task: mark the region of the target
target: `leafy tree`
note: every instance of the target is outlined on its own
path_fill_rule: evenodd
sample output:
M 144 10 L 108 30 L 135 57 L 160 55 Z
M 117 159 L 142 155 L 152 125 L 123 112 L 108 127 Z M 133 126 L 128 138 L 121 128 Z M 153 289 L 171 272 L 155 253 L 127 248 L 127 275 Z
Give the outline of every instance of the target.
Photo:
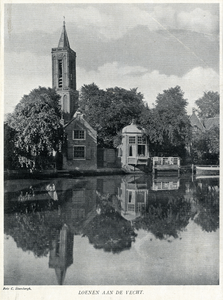
M 20 163 L 26 164 L 26 167 L 30 168 L 34 165 L 41 168 L 47 164 L 52 155 L 53 150 L 57 151 L 61 145 L 63 137 L 63 129 L 60 123 L 61 113 L 59 102 L 60 96 L 56 93 L 54 89 L 48 88 L 40 87 L 31 91 L 29 95 L 24 95 L 20 102 L 16 107 L 13 113 L 8 116 L 8 124 L 15 132 L 15 147 L 20 159 Z
M 185 155 L 185 149 L 190 139 L 191 134 L 190 127 L 190 122 L 186 112 L 187 101 L 184 98 L 184 94 L 179 86 L 174 87 L 163 91 L 163 93 L 157 96 L 155 108 L 149 109 L 144 110 L 141 116 L 141 125 L 147 130 L 147 134 L 149 138 L 151 147 L 150 148 L 156 156 L 160 153 L 167 155 L 177 155 L 181 156 L 181 157 Z
M 115 209 L 109 202 L 109 198 L 99 204 L 101 208 L 101 213 L 95 216 L 83 229 L 83 235 L 88 237 L 90 243 L 93 244 L 96 249 L 104 249 L 104 251 L 115 253 L 119 253 L 124 250 L 130 249 L 132 244 L 135 240 L 136 234 L 133 229 L 130 222 L 124 219 Z
M 4 123 L 4 168 L 7 169 L 16 169 L 19 165 L 18 157 L 17 152 L 15 148 L 14 142 L 16 131 L 7 124 L 9 123 Z
M 219 142 L 219 128 L 218 126 L 214 126 L 209 129 L 209 130 L 202 132 L 198 132 L 192 136 L 192 147 L 191 152 L 192 158 L 194 163 L 207 164 L 219 164 L 219 151 L 220 147 Z
M 196 197 L 198 209 L 198 212 L 194 219 L 195 223 L 201 226 L 202 230 L 208 232 L 215 232 L 218 228 L 219 230 L 219 179 L 214 178 L 216 179 L 208 180 L 202 180 L 202 185 L 201 185 L 197 182 L 195 197 Z
M 213 117 L 219 114 L 220 104 L 220 99 L 219 94 L 218 92 L 208 91 L 209 92 L 204 92 L 204 93 L 203 97 L 202 97 L 195 101 L 195 102 L 199 109 L 197 110 L 199 118 L 208 118 Z
M 137 230 L 142 229 L 146 230 L 154 234 L 155 237 L 161 240 L 164 239 L 168 239 L 169 237 L 178 238 L 180 232 L 184 231 L 193 215 L 191 211 L 191 204 L 184 199 L 184 197 L 170 197 L 166 197 L 165 201 L 151 201 L 145 211 L 143 211 L 142 215 L 134 221 L 134 225 Z
M 81 88 L 80 99 L 80 109 L 85 115 L 86 119 L 90 124 L 98 133 L 98 145 L 104 147 L 113 147 L 114 140 L 124 126 L 130 124 L 131 120 L 134 119 L 138 120 L 141 113 L 145 107 L 143 100 L 143 95 L 137 92 L 137 89 L 126 90 L 122 88 L 117 87 L 113 88 L 109 88 L 105 91 L 98 88 L 98 86 L 93 83 L 89 85 L 85 85 Z

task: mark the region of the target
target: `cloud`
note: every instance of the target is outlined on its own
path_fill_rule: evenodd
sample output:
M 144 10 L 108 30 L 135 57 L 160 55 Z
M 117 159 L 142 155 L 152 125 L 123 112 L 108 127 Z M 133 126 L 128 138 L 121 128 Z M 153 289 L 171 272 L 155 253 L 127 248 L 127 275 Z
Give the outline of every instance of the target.
M 192 109 L 196 100 L 203 95 L 203 92 L 211 90 L 215 91 L 219 91 L 219 76 L 213 69 L 198 67 L 194 68 L 182 76 L 177 76 L 161 74 L 158 70 L 149 71 L 145 68 L 139 66 L 137 67 L 123 66 L 116 62 L 105 64 L 99 67 L 97 71 L 92 71 L 88 72 L 82 68 L 78 68 L 77 72 L 78 76 L 78 85 L 80 88 L 82 84 L 89 84 L 93 82 L 103 89 L 118 86 L 127 89 L 138 87 L 138 91 L 144 95 L 145 101 L 149 104 L 150 108 L 155 101 L 158 94 L 163 92 L 163 90 L 179 85 L 185 94 L 184 95 L 187 100 L 188 98 L 188 113 L 191 113 Z
M 88 71 L 84 68 L 77 67 L 77 86 L 79 90 L 83 84 L 89 84 L 93 82 L 103 89 L 118 86 L 127 89 L 138 87 L 138 91 L 144 95 L 145 100 L 151 108 L 158 94 L 163 92 L 163 90 L 179 85 L 185 93 L 185 98 L 187 98 L 189 103 L 188 108 L 188 113 L 191 113 L 195 101 L 202 96 L 204 91 L 219 91 L 219 75 L 211 68 L 195 67 L 190 70 L 181 76 L 171 75 L 167 75 L 157 70 L 151 70 L 142 66 L 132 66 L 114 61 L 110 63 L 106 63 L 100 66 L 95 70 Z M 51 86 L 51 59 L 47 56 L 37 56 L 28 52 L 20 54 L 13 53 L 9 54 L 5 54 L 5 64 L 7 67 L 5 70 L 5 113 L 12 112 L 14 107 L 20 100 L 24 94 L 28 94 L 32 89 L 41 86 Z
M 215 33 L 219 31 L 219 22 L 218 15 L 212 15 L 209 11 L 203 10 L 199 8 L 197 8 L 190 12 L 180 12 L 177 17 L 177 21 L 181 29 L 196 31 L 198 32 L 210 34 Z
M 51 61 L 50 57 L 44 56 L 37 56 L 28 52 L 20 54 L 14 53 L 9 54 L 5 53 L 4 61 L 5 65 L 4 78 L 4 110 L 6 114 L 13 111 L 16 105 L 21 99 L 24 94 L 29 94 L 31 90 L 40 86 L 44 86 L 47 87 L 52 85 L 51 80 Z
M 182 29 L 211 34 L 218 32 L 218 16 L 213 11 L 201 9 L 199 4 L 183 4 L 177 8 L 174 4 L 159 4 L 155 5 L 147 4 L 85 4 L 56 4 L 52 5 L 46 4 L 10 4 L 6 5 L 5 24 L 6 33 L 34 31 L 37 30 L 50 33 L 54 30 L 57 30 L 62 22 L 62 16 L 66 16 L 66 22 L 74 25 L 80 28 L 84 28 L 88 29 L 90 27 L 96 29 L 99 36 L 104 39 L 119 39 L 132 29 L 138 26 L 146 26 L 149 30 L 154 31 L 168 29 Z M 184 9 L 189 7 L 195 9 L 188 11 Z M 56 25 L 52 28 L 52 22 Z

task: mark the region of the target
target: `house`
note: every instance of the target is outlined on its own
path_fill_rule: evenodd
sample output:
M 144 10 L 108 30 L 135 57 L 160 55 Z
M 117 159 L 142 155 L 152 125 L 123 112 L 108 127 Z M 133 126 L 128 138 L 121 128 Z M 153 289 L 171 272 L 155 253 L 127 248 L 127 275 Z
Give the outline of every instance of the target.
M 141 128 L 135 124 L 134 119 L 131 124 L 127 126 L 122 129 L 122 141 L 120 146 L 118 147 L 119 151 L 119 157 L 121 157 L 121 164 L 122 168 L 129 170 L 133 170 L 141 166 L 146 166 L 148 165 L 149 153 L 148 140 L 146 136 L 145 135 L 145 129 Z
M 70 170 L 97 170 L 97 133 L 89 124 L 84 118 L 82 114 L 78 110 L 72 118 L 64 127 L 65 132 L 67 139 L 65 152 L 63 156 L 63 169 Z

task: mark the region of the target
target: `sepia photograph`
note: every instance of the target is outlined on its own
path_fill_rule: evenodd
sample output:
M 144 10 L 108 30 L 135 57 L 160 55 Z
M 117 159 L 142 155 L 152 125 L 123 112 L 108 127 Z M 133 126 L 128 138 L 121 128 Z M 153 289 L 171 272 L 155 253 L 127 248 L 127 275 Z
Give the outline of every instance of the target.
M 21 299 L 37 286 L 41 288 L 54 286 L 53 295 L 57 295 L 56 286 L 68 286 L 75 291 L 72 297 L 94 297 L 112 299 L 148 299 L 150 287 L 159 292 L 166 286 L 204 286 L 200 293 L 214 286 L 219 289 L 209 299 L 220 299 L 220 112 L 220 20 L 221 2 L 162 3 L 158 2 L 128 3 L 20 3 L 11 1 L 2 4 L 2 37 L 4 55 L 2 117 L 4 122 L 3 133 L 3 259 L 3 299 Z M 200 294 L 196 297 L 176 297 L 176 299 L 202 299 Z

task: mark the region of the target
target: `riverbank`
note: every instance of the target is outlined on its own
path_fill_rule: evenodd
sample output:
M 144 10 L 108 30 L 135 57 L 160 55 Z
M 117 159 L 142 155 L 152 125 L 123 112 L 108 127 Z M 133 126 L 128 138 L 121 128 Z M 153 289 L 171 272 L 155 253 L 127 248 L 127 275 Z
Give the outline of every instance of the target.
M 70 178 L 75 177 L 90 176 L 94 176 L 115 175 L 123 175 L 127 173 L 123 170 L 119 168 L 99 168 L 101 169 L 91 170 L 74 170 L 70 171 L 66 170 L 47 170 L 35 171 L 31 173 L 27 170 L 8 170 L 4 172 L 4 180 L 15 179 L 20 179 L 24 178 L 25 179 L 29 178 L 33 179 L 52 178 L 65 177 Z
M 33 179 L 52 178 L 66 177 L 68 178 L 77 177 L 90 176 L 121 175 L 130 174 L 127 172 L 120 168 L 99 168 L 95 170 L 74 170 L 70 171 L 66 170 L 47 170 L 35 171 L 31 173 L 27 170 L 8 170 L 4 172 L 4 180 L 15 179 L 25 179 L 29 178 Z M 191 170 L 191 165 L 187 165 L 185 166 L 181 166 L 180 169 L 180 174 L 191 173 L 192 169 Z M 138 174 L 137 173 L 143 174 L 143 172 L 141 171 L 140 171 L 131 172 L 131 174 Z

